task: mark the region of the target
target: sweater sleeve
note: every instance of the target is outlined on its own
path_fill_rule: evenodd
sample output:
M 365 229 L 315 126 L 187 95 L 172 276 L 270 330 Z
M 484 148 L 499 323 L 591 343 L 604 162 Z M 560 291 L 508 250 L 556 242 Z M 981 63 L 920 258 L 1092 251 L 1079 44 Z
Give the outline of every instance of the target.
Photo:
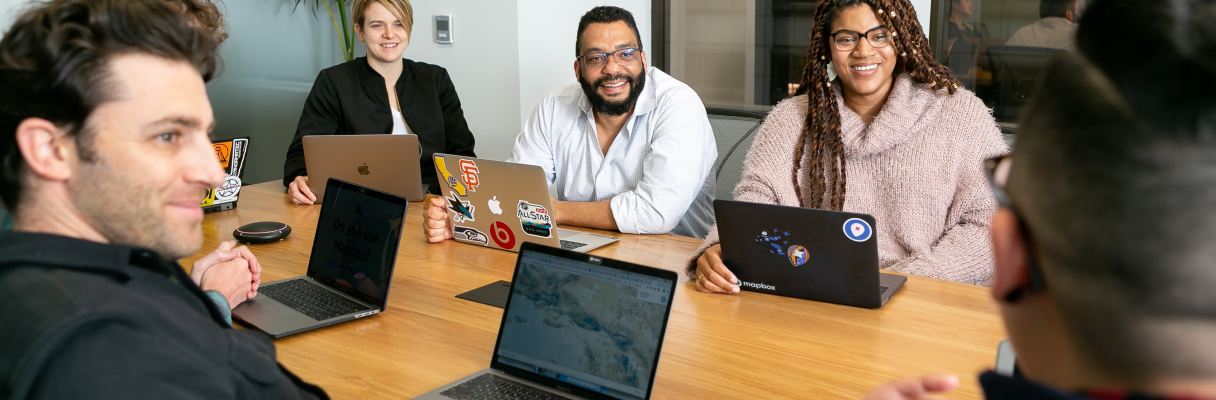
M 962 154 L 955 166 L 958 176 L 958 183 L 953 200 L 947 215 L 950 222 L 938 241 L 927 250 L 913 255 L 886 268 L 890 271 L 989 287 L 993 274 L 993 256 L 989 233 L 990 221 L 997 207 L 997 203 L 989 187 L 983 167 L 984 160 L 1008 152 L 996 122 L 985 111 L 962 131 L 977 133 L 960 148 Z
M 764 120 L 746 156 L 741 179 L 734 189 L 733 194 L 735 200 L 754 203 L 799 206 L 791 179 L 794 163 L 794 148 L 800 133 L 808 103 L 806 94 L 782 101 L 776 106 Z M 687 272 L 690 277 L 694 276 L 696 261 L 706 250 L 720 242 L 716 222 L 707 235 L 703 244 L 694 252 L 687 266 Z
M 445 135 L 445 147 L 444 152 L 469 157 L 476 157 L 474 152 L 475 144 L 474 136 L 471 132 L 463 113 L 462 107 L 453 82 L 445 69 L 440 68 L 437 77 L 437 83 L 439 99 L 443 115 Z
M 310 93 L 307 98 L 293 139 L 288 148 L 284 168 L 283 185 L 288 186 L 297 176 L 306 176 L 307 174 L 302 138 L 311 135 L 332 135 L 337 133 L 340 121 L 340 107 L 337 92 L 328 76 L 327 71 L 323 70 L 319 74 Z

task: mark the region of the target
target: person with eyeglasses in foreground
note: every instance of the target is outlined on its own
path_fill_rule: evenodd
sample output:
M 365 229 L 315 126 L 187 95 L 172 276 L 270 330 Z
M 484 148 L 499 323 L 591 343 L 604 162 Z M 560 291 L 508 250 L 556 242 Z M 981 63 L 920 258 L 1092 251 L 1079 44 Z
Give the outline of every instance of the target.
M 991 224 L 991 242 L 995 253 L 996 277 L 992 291 L 1015 351 L 1021 379 L 986 372 L 978 378 L 987 399 L 1216 399 L 1216 246 L 1212 233 L 1216 231 L 1216 66 L 1216 31 L 1209 25 L 1216 16 L 1216 0 L 1097 0 L 1089 4 L 1076 34 L 1078 52 L 1059 56 L 1048 65 L 1033 101 L 1022 119 L 1013 155 L 988 161 L 993 190 L 1001 205 Z M 932 392 L 949 391 L 958 381 L 952 376 L 903 379 L 869 393 L 868 400 L 924 399 Z
M 231 329 L 230 310 L 258 293 L 260 269 L 252 252 L 229 241 L 194 263 L 188 275 L 175 260 L 197 253 L 203 241 L 201 200 L 206 189 L 220 186 L 225 175 L 214 155 L 210 137 L 214 122 L 204 83 L 215 74 L 217 34 L 198 20 L 161 0 L 56 0 L 37 4 L 19 16 L 0 42 L 0 200 L 14 215 L 13 230 L 0 235 L 0 399 L 120 398 L 125 399 L 326 398 L 325 393 L 291 374 L 275 361 L 274 343 L 261 333 Z
M 578 82 L 551 92 L 540 102 L 516 139 L 509 162 L 541 166 L 551 187 L 556 185 L 557 195 L 550 211 L 555 223 L 638 234 L 675 234 L 702 238 L 712 221 L 712 197 L 715 184 L 710 172 L 717 156 L 716 144 L 703 102 L 689 86 L 648 65 L 638 29 L 631 13 L 618 7 L 600 6 L 584 14 L 578 26 L 573 73 Z M 425 214 L 425 231 L 431 243 L 453 238 L 443 200 L 436 197 Z
M 987 285 L 992 275 L 991 251 L 987 240 L 989 220 L 997 205 L 983 179 L 982 160 L 1008 151 L 994 118 L 981 100 L 960 85 L 948 68 L 933 60 L 927 39 L 908 0 L 825 0 L 818 4 L 804 76 L 795 96 L 776 105 L 759 130 L 746 159 L 741 180 L 734 190 L 734 200 L 869 214 L 875 216 L 879 266 L 883 270 L 978 285 Z M 716 226 L 690 260 L 688 272 L 700 292 L 739 293 L 739 281 L 724 263 Z

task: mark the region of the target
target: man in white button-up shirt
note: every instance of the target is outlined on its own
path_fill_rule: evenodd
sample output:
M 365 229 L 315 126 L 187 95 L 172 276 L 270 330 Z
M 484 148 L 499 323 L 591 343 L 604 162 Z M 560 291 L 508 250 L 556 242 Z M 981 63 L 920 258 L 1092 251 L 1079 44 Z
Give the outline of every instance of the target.
M 580 21 L 574 70 L 578 83 L 551 92 L 541 101 L 518 137 L 508 161 L 540 166 L 557 192 L 554 217 L 557 223 L 638 234 L 670 233 L 702 238 L 713 223 L 712 200 L 715 185 L 710 173 L 717 156 L 716 145 L 703 103 L 691 88 L 659 70 L 647 67 L 636 25 L 629 11 L 604 5 L 587 12 Z M 452 236 L 446 222 L 446 211 L 441 201 L 430 207 L 426 215 L 428 237 L 433 243 Z
M 1076 0 L 1043 0 L 1040 5 L 1040 14 L 1042 19 L 1030 25 L 1022 27 L 1012 35 L 1005 45 L 1010 46 L 1017 46 L 1038 47 L 1069 50 L 1075 49 L 1075 36 L 1077 27 L 1075 23 L 1080 17 L 1080 2 Z

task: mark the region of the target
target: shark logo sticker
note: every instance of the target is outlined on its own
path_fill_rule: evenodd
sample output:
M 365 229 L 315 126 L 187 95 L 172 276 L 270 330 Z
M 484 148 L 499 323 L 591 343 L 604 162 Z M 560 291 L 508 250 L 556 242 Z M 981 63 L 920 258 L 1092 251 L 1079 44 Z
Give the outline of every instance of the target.
M 520 200 L 517 207 L 517 216 L 521 222 L 521 227 L 525 234 L 532 236 L 544 238 L 548 238 L 552 237 L 552 225 L 551 217 L 547 209 L 541 205 L 530 203 L 524 200 Z
M 467 187 L 463 184 L 454 176 L 450 173 L 446 165 L 446 160 L 444 156 L 438 155 L 434 155 L 434 161 L 435 165 L 442 179 L 453 192 L 461 197 L 464 197 L 468 195 Z
M 470 202 L 461 200 L 452 195 L 455 193 L 454 191 L 446 198 L 448 211 L 452 213 L 454 223 L 463 223 L 467 221 L 475 221 L 474 217 L 475 207 Z

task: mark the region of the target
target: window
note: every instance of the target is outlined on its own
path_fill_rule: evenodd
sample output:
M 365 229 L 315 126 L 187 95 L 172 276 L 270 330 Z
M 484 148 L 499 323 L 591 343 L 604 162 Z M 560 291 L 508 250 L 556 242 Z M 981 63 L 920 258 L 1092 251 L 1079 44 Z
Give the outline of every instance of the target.
M 655 55 L 656 65 L 693 87 L 708 106 L 744 109 L 766 109 L 793 94 L 801 80 L 818 1 L 772 0 L 655 0 L 656 38 L 663 38 L 661 50 Z M 922 24 L 929 27 L 928 34 L 936 59 L 950 68 L 965 87 L 983 99 L 1005 130 L 1012 131 L 1046 62 L 1057 53 L 1071 49 L 1075 21 L 1082 11 L 1085 0 L 912 0 Z

